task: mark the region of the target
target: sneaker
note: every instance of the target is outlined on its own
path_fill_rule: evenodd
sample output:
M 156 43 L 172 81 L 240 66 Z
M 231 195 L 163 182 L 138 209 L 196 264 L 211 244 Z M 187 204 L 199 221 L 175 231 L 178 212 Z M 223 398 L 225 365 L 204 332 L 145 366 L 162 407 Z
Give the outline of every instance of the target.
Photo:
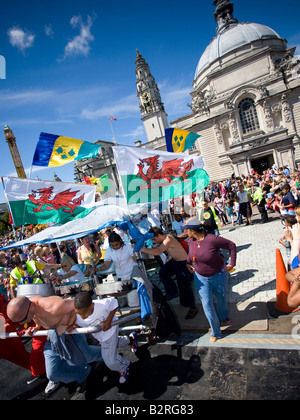
M 138 349 L 137 336 L 136 332 L 133 332 L 129 335 L 130 341 L 129 347 L 130 346 L 132 352 L 135 353 L 137 350 Z
M 48 395 L 55 391 L 59 386 L 60 383 L 58 382 L 54 382 L 50 380 L 49 381 L 46 387 L 44 392 Z
M 129 376 L 129 366 L 126 370 L 120 373 L 119 383 L 122 384 L 123 384 L 128 380 Z

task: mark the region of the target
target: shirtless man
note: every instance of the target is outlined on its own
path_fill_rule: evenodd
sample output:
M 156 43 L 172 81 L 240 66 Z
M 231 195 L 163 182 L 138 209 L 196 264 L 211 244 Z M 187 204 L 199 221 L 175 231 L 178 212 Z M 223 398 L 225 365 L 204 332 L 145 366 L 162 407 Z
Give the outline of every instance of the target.
M 12 321 L 23 324 L 34 321 L 37 325 L 26 330 L 26 335 L 32 335 L 41 328 L 53 330 L 55 329 L 59 338 L 63 333 L 72 331 L 75 325 L 76 315 L 74 308 L 74 301 L 71 299 L 63 299 L 57 296 L 44 297 L 36 296 L 29 298 L 21 296 L 10 301 L 7 307 L 7 315 Z M 46 367 L 46 372 L 49 382 L 45 390 L 45 394 L 50 394 L 59 386 L 59 382 L 68 383 L 75 381 L 78 382 L 77 392 L 83 392 L 85 389 L 87 376 L 89 375 L 91 368 L 89 363 L 96 361 L 102 361 L 101 351 L 101 347 L 88 345 L 86 338 L 83 334 L 69 336 L 68 340 L 73 340 L 73 349 L 75 345 L 82 355 L 81 361 L 76 364 L 73 359 L 64 359 L 62 354 L 58 354 L 57 346 L 53 345 L 51 334 L 45 345 L 44 352 Z M 69 341 L 65 340 L 66 347 Z
M 171 259 L 164 264 L 159 273 L 160 278 L 164 285 L 167 300 L 170 300 L 178 296 L 179 291 L 180 304 L 184 307 L 189 307 L 190 309 L 186 316 L 186 319 L 192 319 L 197 315 L 198 311 L 195 305 L 195 300 L 191 284 L 191 277 L 186 264 L 187 256 L 186 252 L 178 240 L 169 234 L 164 234 L 160 228 L 154 227 L 149 230 L 149 233 L 153 233 L 154 237 L 152 239 L 155 244 L 160 245 L 155 249 L 142 248 L 141 252 L 154 256 L 156 256 L 166 251 Z M 178 291 L 172 276 L 176 275 L 177 279 Z
M 45 329 L 56 329 L 59 336 L 61 336 L 65 331 L 72 332 L 76 317 L 74 307 L 74 303 L 72 299 L 63 299 L 57 296 L 44 297 L 36 296 L 29 298 L 21 296 L 10 301 L 7 308 L 8 317 L 14 322 L 24 324 L 33 321 L 37 324 L 36 325 L 27 329 L 26 334 L 31 336 L 43 327 Z

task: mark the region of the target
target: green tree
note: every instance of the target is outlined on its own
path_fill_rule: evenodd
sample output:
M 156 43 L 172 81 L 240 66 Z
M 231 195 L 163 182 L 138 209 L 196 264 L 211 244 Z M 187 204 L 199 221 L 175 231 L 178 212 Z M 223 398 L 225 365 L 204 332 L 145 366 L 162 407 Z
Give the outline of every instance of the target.
M 0 219 L 0 234 L 2 235 L 8 231 L 12 231 L 11 226 L 9 223 L 9 214 L 8 209 Z

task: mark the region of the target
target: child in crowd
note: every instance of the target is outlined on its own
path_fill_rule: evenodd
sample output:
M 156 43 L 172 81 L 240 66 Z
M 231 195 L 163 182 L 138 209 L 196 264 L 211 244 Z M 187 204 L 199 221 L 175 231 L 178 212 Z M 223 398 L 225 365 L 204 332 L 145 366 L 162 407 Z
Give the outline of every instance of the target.
M 234 215 L 233 200 L 228 200 L 227 202 L 226 200 L 225 208 L 227 212 L 227 214 L 231 220 L 233 227 L 234 225 Z
M 234 201 L 234 213 L 236 214 L 237 222 L 239 225 L 243 223 L 242 216 L 240 212 L 240 202 L 239 197 L 235 196 Z
M 281 218 L 282 218 L 286 215 L 286 211 L 282 209 L 281 208 L 281 202 L 283 197 L 283 193 L 280 189 L 280 191 L 274 193 L 274 202 L 273 207 L 274 211 L 279 213 Z
M 101 346 L 103 360 L 109 369 L 119 372 L 120 376 L 119 383 L 125 383 L 129 376 L 129 369 L 130 361 L 118 353 L 118 348 L 130 345 L 132 351 L 134 352 L 138 349 L 136 333 L 134 332 L 127 336 L 118 336 L 118 325 L 111 326 L 112 321 L 116 321 L 118 319 L 115 315 L 118 307 L 118 302 L 116 298 L 109 298 L 98 300 L 92 300 L 91 295 L 87 292 L 80 292 L 75 297 L 74 302 L 74 306 L 77 317 L 77 321 L 76 322 L 79 327 L 102 326 L 102 330 L 92 334 L 99 342 Z
M 291 255 L 291 243 L 289 239 L 291 229 L 293 225 L 297 223 L 296 217 L 291 215 L 285 216 L 284 223 L 285 226 L 283 236 L 279 239 L 279 243 L 285 247 L 286 251 L 286 255 L 289 267 L 291 263 L 290 259 Z

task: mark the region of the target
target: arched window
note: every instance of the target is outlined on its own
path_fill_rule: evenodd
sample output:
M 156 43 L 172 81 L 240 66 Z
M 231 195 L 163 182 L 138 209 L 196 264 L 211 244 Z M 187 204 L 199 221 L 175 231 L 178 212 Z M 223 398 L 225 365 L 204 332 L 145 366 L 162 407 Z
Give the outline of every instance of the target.
M 240 119 L 242 128 L 243 134 L 246 134 L 257 130 L 260 128 L 256 108 L 254 102 L 254 100 L 250 98 L 245 98 L 243 99 L 242 99 L 238 106 Z

